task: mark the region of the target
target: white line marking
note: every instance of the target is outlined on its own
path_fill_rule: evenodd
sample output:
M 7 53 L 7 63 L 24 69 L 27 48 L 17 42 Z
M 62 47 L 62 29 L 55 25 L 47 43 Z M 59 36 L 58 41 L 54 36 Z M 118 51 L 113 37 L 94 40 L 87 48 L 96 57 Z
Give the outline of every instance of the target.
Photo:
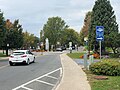
M 34 90 L 26 87 L 25 87 L 20 87 L 28 90 Z
M 53 88 L 52 89 L 52 90 L 56 90 L 57 86 L 59 86 L 61 80 L 60 79 L 62 77 L 63 73 L 63 68 L 60 68 L 60 77 L 57 79 L 59 79 Z
M 50 74 L 51 74 L 61 69 L 62 68 L 59 68 L 55 70 L 45 74 L 37 78 L 30 81 L 19 86 L 11 90 L 16 90 L 20 88 L 27 86 L 26 85 L 31 83 L 37 80 L 49 75 Z
M 47 75 L 49 76 L 45 76 L 47 77 L 58 80 L 58 78 L 51 76 Z
M 61 77 L 63 73 L 63 69 L 61 67 L 60 69 L 60 77 Z
M 6 66 L 1 66 L 0 69 L 10 66 L 8 65 L 4 65 Z
M 55 85 L 44 81 L 39 80 L 35 80 L 41 83 L 47 84 L 48 85 L 53 86 Z

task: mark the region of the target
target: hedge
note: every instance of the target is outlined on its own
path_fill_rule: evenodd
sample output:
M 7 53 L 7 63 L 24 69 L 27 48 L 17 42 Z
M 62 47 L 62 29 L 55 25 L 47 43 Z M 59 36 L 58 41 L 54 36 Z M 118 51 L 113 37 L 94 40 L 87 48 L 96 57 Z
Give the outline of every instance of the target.
M 91 64 L 89 68 L 90 70 L 91 71 L 95 74 L 99 75 L 103 75 L 114 76 L 120 76 L 120 62 L 115 60 L 103 60 L 103 61 Z

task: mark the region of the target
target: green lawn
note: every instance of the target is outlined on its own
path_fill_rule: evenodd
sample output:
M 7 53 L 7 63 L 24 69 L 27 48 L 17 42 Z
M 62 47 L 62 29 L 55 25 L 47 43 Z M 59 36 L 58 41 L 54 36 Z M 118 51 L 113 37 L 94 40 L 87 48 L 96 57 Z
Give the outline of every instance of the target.
M 85 54 L 83 53 L 68 53 L 67 55 L 72 58 L 75 59 L 80 59 L 80 56 Z
M 90 83 L 92 90 L 120 90 L 120 76 L 108 76 L 108 80 L 98 80 L 94 79 L 94 77 L 95 75 L 90 73 L 89 71 L 84 71 L 87 73 L 88 79 Z
M 76 52 L 78 53 L 68 53 L 67 55 L 72 58 L 75 59 L 80 59 L 80 55 L 81 56 L 85 54 L 85 52 L 80 52 L 82 53 Z M 120 58 L 108 58 L 108 60 L 120 60 Z M 104 59 L 103 58 L 103 60 L 104 60 Z M 106 59 L 105 58 L 105 60 L 106 60 Z
M 0 53 L 0 57 L 5 57 L 7 56 L 2 53 Z

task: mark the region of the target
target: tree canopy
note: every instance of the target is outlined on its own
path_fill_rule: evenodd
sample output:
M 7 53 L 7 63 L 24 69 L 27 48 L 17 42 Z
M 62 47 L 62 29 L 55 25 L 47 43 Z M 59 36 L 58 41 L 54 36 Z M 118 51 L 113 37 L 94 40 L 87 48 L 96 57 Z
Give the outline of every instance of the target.
M 39 43 L 39 37 L 38 39 L 35 35 L 34 37 L 34 34 L 30 34 L 27 32 L 23 33 L 23 30 L 22 25 L 19 24 L 19 20 L 16 20 L 12 23 L 9 19 L 5 20 L 5 19 L 2 12 L 0 10 L 0 49 L 6 49 L 6 53 L 8 53 L 8 48 L 11 49 L 19 49 L 23 47 L 24 46 L 28 47 L 26 48 L 27 50 L 29 46 L 33 47 L 37 47 L 37 43 Z
M 44 35 L 44 39 L 47 38 L 49 39 L 50 45 L 56 45 L 58 41 L 59 43 L 61 40 L 62 33 L 67 27 L 68 29 L 68 25 L 66 25 L 65 21 L 60 18 L 62 17 L 50 17 L 52 18 L 48 18 L 48 20 L 46 24 L 44 26 L 42 31 Z
M 23 42 L 24 40 L 22 48 L 23 47 L 24 49 L 28 49 L 32 48 L 33 49 L 37 48 L 37 44 L 39 43 L 39 37 L 38 39 L 35 35 L 34 37 L 34 34 L 30 34 L 30 33 L 26 31 L 26 32 L 23 33 L 23 38 L 24 38 Z
M 118 35 L 118 25 L 116 21 L 116 16 L 114 14 L 113 7 L 111 5 L 109 0 L 99 0 L 95 1 L 95 4 L 92 10 L 91 22 L 89 30 L 89 44 L 92 50 L 94 47 L 97 51 L 98 48 L 95 47 L 98 47 L 98 42 L 96 40 L 96 32 L 95 34 L 96 30 L 96 26 L 104 26 L 104 42 L 102 42 L 102 49 L 105 50 L 105 47 L 110 47 L 115 46 L 112 44 L 116 43 L 116 40 L 113 39 L 115 39 L 114 37 Z
M 65 29 L 64 31 L 62 39 L 63 37 L 62 42 L 63 40 L 63 45 L 69 45 L 69 42 L 72 42 L 73 45 L 78 45 L 79 43 L 79 36 L 78 32 L 77 32 L 73 29 L 67 28 L 69 29 Z
M 91 16 L 92 12 L 89 11 L 86 15 L 84 20 L 84 24 L 80 32 L 80 44 L 83 45 L 84 45 L 84 38 L 87 37 L 88 37 L 89 28 L 90 26 Z
M 19 24 L 19 20 L 15 20 L 14 23 L 11 23 L 10 20 L 6 20 L 5 28 L 6 28 L 5 38 L 4 43 L 5 48 L 7 44 L 9 44 L 9 48 L 16 48 L 16 49 L 21 47 L 23 44 L 23 36 L 22 32 L 23 30 L 22 25 Z
M 0 10 L 0 47 L 1 49 L 4 43 L 3 40 L 4 42 L 5 36 L 5 20 L 3 16 L 3 14 Z

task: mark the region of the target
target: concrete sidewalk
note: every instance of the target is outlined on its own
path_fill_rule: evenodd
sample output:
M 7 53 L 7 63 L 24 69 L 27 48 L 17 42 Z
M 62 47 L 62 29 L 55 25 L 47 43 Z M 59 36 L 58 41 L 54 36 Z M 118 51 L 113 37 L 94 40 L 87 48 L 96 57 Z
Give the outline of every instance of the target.
M 59 57 L 61 57 L 61 61 L 63 69 L 63 75 L 59 85 L 57 86 L 56 90 L 91 90 L 91 88 L 88 81 L 87 82 L 87 77 L 85 73 L 83 71 L 81 67 L 77 65 L 74 61 L 65 54 L 63 54 Z

